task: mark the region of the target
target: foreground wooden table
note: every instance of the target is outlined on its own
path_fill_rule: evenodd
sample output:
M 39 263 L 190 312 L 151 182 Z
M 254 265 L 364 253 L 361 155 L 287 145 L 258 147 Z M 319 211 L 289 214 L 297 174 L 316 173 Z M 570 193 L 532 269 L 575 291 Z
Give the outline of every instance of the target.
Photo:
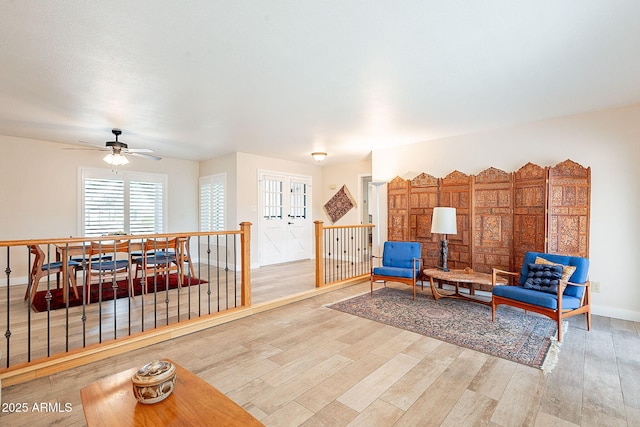
M 458 298 L 489 305 L 491 302 L 475 296 L 475 292 L 474 285 L 479 285 L 492 286 L 492 274 L 461 270 L 451 270 L 446 272 L 437 268 L 432 268 L 423 270 L 424 275 L 429 277 L 432 294 L 435 300 L 446 297 Z M 439 290 L 434 283 L 434 279 L 451 283 L 456 287 L 454 291 Z M 460 293 L 459 285 L 462 283 L 469 285 L 469 294 Z M 497 281 L 502 285 L 507 284 L 506 278 L 499 277 Z
M 222 393 L 189 371 L 172 361 L 176 367 L 177 377 L 175 388 L 171 395 L 164 400 L 154 404 L 139 404 L 133 395 L 131 378 L 138 368 L 132 368 L 97 381 L 81 389 L 81 398 L 87 426 L 194 426 L 198 425 L 227 426 L 264 426 L 258 420 Z

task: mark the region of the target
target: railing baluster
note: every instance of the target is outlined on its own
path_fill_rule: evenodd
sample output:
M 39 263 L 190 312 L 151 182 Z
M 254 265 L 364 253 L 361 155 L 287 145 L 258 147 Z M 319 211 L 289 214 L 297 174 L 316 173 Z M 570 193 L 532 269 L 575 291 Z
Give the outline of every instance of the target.
M 211 236 L 207 236 L 207 284 L 208 282 L 207 289 L 207 314 L 211 314 L 211 270 Z
M 65 351 L 68 352 L 69 350 L 69 326 L 70 316 L 69 310 L 70 288 L 70 284 L 68 279 L 69 273 L 67 260 L 61 259 L 62 265 L 67 262 L 66 272 L 67 270 L 67 277 L 59 277 L 63 284 L 63 288 L 65 291 Z M 69 249 L 68 248 L 68 244 L 64 245 Z M 58 273 L 62 276 L 62 273 Z
M 229 274 L 228 245 L 228 238 L 229 237 L 225 236 L 225 308 L 229 310 Z
M 234 278 L 233 282 L 234 286 L 234 307 L 238 307 L 238 300 L 237 289 L 238 285 L 237 278 L 238 280 L 237 274 L 238 270 L 237 265 L 237 239 L 235 235 L 233 237 L 233 256 L 234 264 L 233 262 L 234 268 Z M 228 234 L 227 237 L 228 239 Z
M 7 266 L 5 269 L 6 279 L 7 283 L 6 288 L 7 302 L 6 307 L 7 305 L 6 331 L 5 329 L 6 347 L 6 366 L 9 367 L 10 353 L 10 339 L 12 334 L 11 331 L 10 303 L 10 288 L 11 268 L 11 264 L 10 249 L 11 248 L 7 247 Z M 29 341 L 30 344 L 30 338 Z
M 220 255 L 220 247 L 219 236 L 216 236 L 216 287 L 217 285 L 216 291 L 217 307 L 216 311 L 219 312 L 220 310 L 220 259 L 219 261 Z
M 31 252 L 29 249 L 27 257 L 27 269 L 28 273 L 27 288 L 25 295 L 28 303 L 27 308 L 27 335 L 28 333 L 27 342 L 27 362 L 31 362 L 31 355 L 32 347 L 31 349 L 32 337 L 32 325 L 31 294 L 33 283 L 32 284 L 33 279 L 30 267 L 32 265 L 31 256 Z M 9 287 L 10 289 L 8 278 L 7 281 L 7 316 L 9 316 L 10 308 Z M 7 349 L 7 368 L 9 364 L 8 358 L 9 354 L 8 347 Z M 9 257 L 9 251 L 11 248 L 7 246 L 7 256 Z M 7 261 L 9 272 L 10 272 L 9 258 Z M 9 318 L 7 318 L 7 322 L 9 325 Z
M 45 298 L 47 302 L 47 329 L 46 327 L 47 335 L 47 357 L 51 356 L 50 351 L 51 353 L 51 329 L 50 331 L 51 325 L 51 300 L 52 298 L 50 290 L 50 282 L 51 276 L 47 274 L 47 289 Z M 46 262 L 49 263 L 51 262 L 50 253 L 50 244 L 48 244 L 47 247 Z
M 82 313 L 81 317 L 82 325 L 82 348 L 86 347 L 87 331 L 87 317 L 86 312 L 89 295 L 88 288 L 87 284 L 90 279 L 87 274 L 88 264 L 92 261 L 89 259 L 87 259 L 86 249 L 86 245 L 84 243 L 82 246 L 82 264 L 83 268 L 82 279 Z

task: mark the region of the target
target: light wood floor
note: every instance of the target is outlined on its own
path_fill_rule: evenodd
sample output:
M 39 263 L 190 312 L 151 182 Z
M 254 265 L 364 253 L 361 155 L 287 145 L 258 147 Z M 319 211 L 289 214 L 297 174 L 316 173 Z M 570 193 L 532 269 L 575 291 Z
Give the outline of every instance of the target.
M 66 425 L 85 425 L 79 393 L 81 387 L 109 374 L 146 363 L 153 358 L 170 358 L 221 390 L 268 426 L 382 426 L 429 425 L 552 426 L 565 425 L 640 426 L 640 323 L 594 316 L 592 331 L 587 333 L 583 316 L 571 319 L 556 368 L 547 377 L 539 370 L 329 309 L 324 305 L 369 290 L 367 282 L 305 300 L 200 332 L 2 390 L 3 411 L 10 404 L 27 403 L 28 413 L 0 413 L 0 425 L 15 426 Z M 300 286 L 306 289 L 313 283 L 312 271 L 309 282 L 290 280 L 298 271 L 304 276 L 307 266 L 303 263 L 271 268 L 254 274 L 254 302 L 279 296 Z M 71 403 L 71 412 L 41 413 L 31 411 L 33 406 L 42 402 Z

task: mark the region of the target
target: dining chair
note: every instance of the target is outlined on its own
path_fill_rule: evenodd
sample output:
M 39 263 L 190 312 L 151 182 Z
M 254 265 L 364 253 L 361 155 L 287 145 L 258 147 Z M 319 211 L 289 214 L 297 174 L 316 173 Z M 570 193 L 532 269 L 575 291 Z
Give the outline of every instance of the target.
M 118 274 L 126 273 L 127 277 L 129 297 L 134 297 L 133 287 L 133 283 L 131 275 L 130 245 L 130 241 L 114 241 L 110 242 L 91 242 L 87 255 L 88 260 L 98 256 L 97 261 L 87 263 L 85 281 L 85 296 L 86 304 L 90 305 L 90 289 L 92 277 L 98 276 L 98 285 L 101 286 L 105 279 L 115 282 Z M 126 257 L 122 256 L 118 259 L 118 254 L 126 254 Z
M 180 271 L 184 273 L 186 272 L 185 267 L 185 263 L 189 263 L 189 270 L 192 277 L 196 277 L 194 266 L 191 259 L 190 250 L 190 238 L 187 236 L 183 236 L 176 238 L 178 239 L 177 246 L 178 252 L 177 260 L 180 265 Z
M 173 238 L 169 239 L 163 238 L 157 239 L 151 238 L 145 240 L 142 251 L 141 256 L 132 257 L 132 264 L 135 265 L 135 271 L 134 280 L 138 280 L 138 274 L 142 269 L 142 292 L 146 293 L 147 289 L 146 282 L 147 277 L 155 277 L 167 275 L 173 270 L 180 272 L 180 262 L 176 254 L 182 253 L 179 249 L 179 243 L 178 238 Z M 179 286 L 182 286 L 181 274 L 178 275 Z
M 63 270 L 63 261 L 58 261 L 45 263 L 46 257 L 45 253 L 39 245 L 29 245 L 28 247 L 34 258 L 24 299 L 30 298 L 30 303 L 33 303 L 40 280 L 45 276 L 52 274 L 57 274 L 57 288 L 60 288 L 60 274 Z M 73 289 L 76 298 L 79 298 L 76 281 L 76 268 L 80 266 L 78 262 L 67 259 L 67 277 L 65 283 L 69 283 Z M 66 286 L 63 286 L 63 292 L 66 291 Z

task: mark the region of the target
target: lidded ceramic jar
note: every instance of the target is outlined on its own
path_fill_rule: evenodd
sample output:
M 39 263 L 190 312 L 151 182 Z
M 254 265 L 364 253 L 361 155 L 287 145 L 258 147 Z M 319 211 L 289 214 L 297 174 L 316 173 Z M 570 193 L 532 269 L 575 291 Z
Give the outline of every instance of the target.
M 138 401 L 144 404 L 150 404 L 160 402 L 169 396 L 172 392 L 174 388 L 176 379 L 176 368 L 171 362 L 164 360 L 154 360 L 139 368 L 136 373 L 132 376 L 133 390 L 135 396 Z

